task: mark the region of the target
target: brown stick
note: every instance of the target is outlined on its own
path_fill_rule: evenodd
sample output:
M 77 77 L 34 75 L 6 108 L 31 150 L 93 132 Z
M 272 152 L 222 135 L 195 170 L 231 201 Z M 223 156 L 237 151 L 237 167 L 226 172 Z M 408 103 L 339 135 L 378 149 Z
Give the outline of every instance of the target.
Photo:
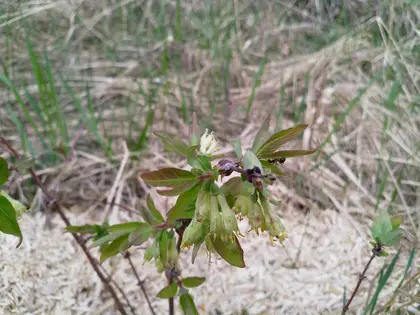
M 373 260 L 379 253 L 382 249 L 382 245 L 378 244 L 372 250 L 372 255 L 369 260 L 364 269 L 360 275 L 356 286 L 351 296 L 345 305 L 344 306 L 341 315 L 345 315 L 349 308 L 349 307 L 358 291 L 362 282 L 366 277 L 365 275 L 370 265 Z
M 153 315 L 157 315 L 156 314 L 150 300 L 145 287 L 139 276 L 135 267 L 130 256 L 130 253 L 127 251 L 124 256 L 128 261 L 135 276 L 138 282 L 138 284 L 140 288 L 143 293 L 148 304 L 150 310 Z
M 109 292 L 115 301 L 116 307 L 122 315 L 127 315 L 123 305 L 114 289 L 103 274 L 99 268 L 99 264 L 91 254 L 87 248 L 83 240 L 78 234 L 72 233 L 72 235 L 83 251 L 91 265 L 103 284 Z M 49 203 L 53 210 L 57 212 L 67 227 L 71 225 L 69 220 L 55 199 L 52 197 L 35 172 L 32 168 L 29 168 L 29 172 L 32 178 L 36 184 L 42 191 L 47 198 Z M 19 158 L 19 154 L 10 144 L 6 139 L 0 136 L 1 142 L 14 154 L 17 159 Z

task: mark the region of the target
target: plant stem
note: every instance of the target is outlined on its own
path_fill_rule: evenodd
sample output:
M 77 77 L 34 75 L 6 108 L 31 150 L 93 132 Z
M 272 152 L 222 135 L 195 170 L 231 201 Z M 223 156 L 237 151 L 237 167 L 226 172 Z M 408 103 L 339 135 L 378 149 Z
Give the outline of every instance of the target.
M 107 280 L 105 276 L 101 271 L 98 263 L 95 259 L 90 253 L 85 244 L 83 240 L 79 235 L 75 233 L 71 233 L 74 238 L 83 251 L 91 265 L 105 287 L 109 292 L 113 298 L 115 302 L 116 307 L 122 315 L 128 315 L 124 307 L 116 292 L 112 286 Z M 29 168 L 28 170 L 32 178 L 36 184 L 42 191 L 46 197 L 51 208 L 58 213 L 61 219 L 62 219 L 66 226 L 70 226 L 71 224 L 69 220 L 55 199 L 49 193 L 46 188 L 40 180 L 38 176 L 32 168 Z M 19 154 L 10 144 L 6 139 L 0 136 L 0 140 L 10 151 L 19 160 Z
M 358 291 L 362 282 L 366 277 L 365 275 L 370 265 L 373 260 L 379 253 L 382 249 L 382 245 L 378 244 L 372 249 L 372 254 L 364 269 L 360 275 L 356 286 L 352 294 L 347 302 L 343 307 L 341 315 L 345 315 L 349 308 L 349 307 Z
M 181 249 L 182 240 L 185 229 L 189 224 L 192 220 L 185 220 L 183 221 L 182 222 L 182 226 L 177 229 L 176 231 L 178 235 L 177 243 L 176 246 L 178 254 L 180 253 Z M 173 315 L 175 314 L 174 307 L 174 299 L 175 298 L 171 297 L 168 302 L 169 304 L 169 315 Z M 174 270 L 173 269 L 169 271 L 169 274 L 168 279 L 169 285 L 173 283 Z
M 130 256 L 130 252 L 126 252 L 124 257 L 127 259 L 136 278 L 139 286 L 144 295 L 147 302 L 150 310 L 153 315 L 157 315 L 156 314 L 150 300 L 145 287 L 139 276 Z

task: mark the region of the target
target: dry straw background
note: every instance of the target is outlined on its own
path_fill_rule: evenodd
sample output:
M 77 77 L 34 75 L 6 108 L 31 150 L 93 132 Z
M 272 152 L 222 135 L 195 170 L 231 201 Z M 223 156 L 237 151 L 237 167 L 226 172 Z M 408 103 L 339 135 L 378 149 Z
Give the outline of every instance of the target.
M 41 57 L 45 48 L 50 59 L 57 86 L 57 102 L 62 108 L 72 141 L 77 139 L 72 158 L 39 168 L 38 173 L 64 206 L 73 224 L 99 223 L 107 218 L 113 223 L 140 219 L 137 209 L 144 205 L 144 196 L 150 191 L 160 209 L 167 209 L 174 200 L 161 197 L 140 180 L 139 171 L 166 166 L 186 167 L 185 161 L 164 152 L 161 144 L 152 135 L 146 148 L 136 154 L 128 151 L 130 134 L 138 135 L 145 124 L 149 104 L 155 116 L 151 130 L 166 129 L 186 138 L 187 128 L 183 118 L 189 118 L 193 107 L 203 126 L 215 131 L 221 142 L 221 152 L 231 152 L 230 140 L 238 138 L 246 149 L 266 115 L 272 113 L 271 129 L 288 128 L 300 122 L 310 124 L 302 139 L 293 145 L 306 149 L 322 144 L 321 154 L 315 158 L 307 157 L 287 160 L 284 167 L 289 176 L 279 180 L 272 187 L 273 194 L 281 203 L 278 209 L 290 236 L 283 247 L 269 245 L 267 236 L 249 233 L 241 242 L 245 252 L 246 269 L 236 269 L 217 259 L 209 263 L 205 252 L 201 252 L 195 265 L 189 266 L 190 253 L 182 253 L 184 275 L 204 275 L 208 280 L 193 293 L 202 314 L 340 314 L 345 285 L 350 292 L 369 256 L 369 229 L 376 209 L 392 207 L 392 212 L 404 215 L 405 236 L 401 243 L 401 257 L 394 277 L 380 297 L 381 304 L 388 300 L 404 270 L 409 251 L 419 245 L 420 199 L 420 110 L 419 97 L 420 7 L 413 1 L 230 1 L 226 3 L 217 1 L 97 0 L 39 0 L 31 1 L 0 2 L 0 58 L 4 72 L 27 104 L 41 95 L 32 71 L 26 40 L 28 36 Z M 115 314 L 113 302 L 71 236 L 63 232 L 64 225 L 44 204 L 42 194 L 31 185 L 28 176 L 14 174 L 7 189 L 23 201 L 30 202 L 31 211 L 20 219 L 24 238 L 23 246 L 17 250 L 15 238 L 0 235 L 0 314 Z M 34 130 L 25 117 L 14 94 L 0 82 L 0 133 L 17 147 L 23 146 L 16 126 L 21 126 L 37 151 L 43 151 Z M 104 268 L 127 294 L 139 314 L 148 314 L 149 310 L 128 264 L 120 255 L 104 263 Z M 143 263 L 142 248 L 131 251 L 158 315 L 167 313 L 167 301 L 153 298 L 166 281 L 151 265 Z M 74 105 L 74 99 L 63 87 L 58 74 L 64 75 L 73 92 L 81 101 L 81 107 L 98 118 L 97 130 L 101 137 L 110 139 L 117 163 L 111 164 L 88 127 L 82 128 L 80 114 Z M 390 261 L 396 249 L 390 249 L 390 257 L 375 260 L 348 314 L 359 314 L 382 266 Z M 420 301 L 417 281 L 414 286 L 399 294 L 394 307 L 404 306 L 402 314 L 420 314 L 414 307 Z M 176 6 L 182 10 L 182 44 L 177 41 Z M 156 90 L 156 99 L 148 104 L 139 93 L 139 86 L 146 91 Z M 165 66 L 164 54 L 177 57 L 179 67 Z M 46 135 L 50 130 L 31 113 Z M 248 121 L 244 111 L 251 103 Z M 246 222 L 241 222 L 241 229 L 247 231 Z M 412 274 L 418 272 L 418 258 Z M 230 55 L 230 62 L 226 61 L 226 50 Z

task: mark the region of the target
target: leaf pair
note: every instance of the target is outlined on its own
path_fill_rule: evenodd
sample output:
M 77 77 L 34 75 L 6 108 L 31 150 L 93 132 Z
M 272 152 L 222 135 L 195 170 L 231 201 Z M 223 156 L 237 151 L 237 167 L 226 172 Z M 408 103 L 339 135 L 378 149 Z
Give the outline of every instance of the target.
M 178 287 L 177 283 L 174 282 L 161 290 L 158 292 L 157 297 L 164 299 L 175 297 L 178 291 Z M 200 286 L 205 281 L 205 277 L 188 277 L 181 280 L 182 286 L 186 288 L 194 288 Z
M 283 145 L 293 140 L 303 133 L 308 125 L 302 124 L 296 126 L 276 133 L 268 137 L 268 130 L 270 122 L 270 116 L 268 116 L 255 137 L 252 147 L 252 152 L 254 152 L 256 157 L 261 160 L 277 159 L 282 158 L 288 158 L 312 154 L 316 152 L 318 148 L 310 150 L 277 150 Z M 279 168 L 267 162 L 262 162 L 264 168 L 271 170 L 271 172 L 277 175 L 286 175 Z

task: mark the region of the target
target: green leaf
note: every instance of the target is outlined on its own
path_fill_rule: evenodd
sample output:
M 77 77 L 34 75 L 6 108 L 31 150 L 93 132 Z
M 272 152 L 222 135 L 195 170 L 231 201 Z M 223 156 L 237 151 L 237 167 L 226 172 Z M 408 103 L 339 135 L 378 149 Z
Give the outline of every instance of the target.
M 163 186 L 172 187 L 176 187 L 184 185 L 186 182 L 194 180 L 198 177 L 190 172 L 185 170 L 173 168 L 162 168 L 162 169 L 155 171 L 148 172 L 141 174 L 141 176 L 145 182 L 155 187 Z
M 233 140 L 232 143 L 233 148 L 236 155 L 239 160 L 242 156 L 242 151 L 241 144 L 239 140 Z
M 107 259 L 120 253 L 121 249 L 120 249 L 123 244 L 128 240 L 128 234 L 124 234 L 124 235 L 118 237 L 104 247 L 101 252 L 100 259 L 100 263 L 102 263 Z
M 232 265 L 240 268 L 244 268 L 245 264 L 243 256 L 243 251 L 238 240 L 235 235 L 233 240 L 230 239 L 226 241 L 221 239 L 218 235 L 216 237 L 211 239 L 214 248 L 219 255 L 227 262 Z
M 23 238 L 17 219 L 16 212 L 11 202 L 4 196 L 0 196 L 0 231 L 6 234 L 12 235 L 18 237 L 19 241 L 16 247 L 18 247 L 21 245 Z
M 178 288 L 177 284 L 175 283 L 173 283 L 169 285 L 160 290 L 156 297 L 158 297 L 162 299 L 168 299 L 173 297 L 177 294 Z
M 293 150 L 277 151 L 272 153 L 260 154 L 259 153 L 258 158 L 263 159 L 276 159 L 284 157 L 284 158 L 288 158 L 313 154 L 314 153 L 319 149 L 317 147 L 316 149 L 308 150 Z
M 388 246 L 393 246 L 399 243 L 403 233 L 403 231 L 401 228 L 397 228 L 390 231 L 383 235 L 382 236 L 380 239 L 380 243 L 383 245 Z
M 148 194 L 146 200 L 148 208 L 153 217 L 157 222 L 158 223 L 163 223 L 164 221 L 164 219 L 162 215 L 158 209 L 156 207 L 153 200 L 150 195 L 151 194 Z
M 163 131 L 158 131 L 160 132 L 154 132 L 155 135 L 160 138 L 164 145 L 165 150 L 170 152 L 174 152 L 185 156 L 188 154 L 188 146 L 184 141 L 180 139 L 176 136 Z
M 170 224 L 174 222 L 178 219 L 189 219 L 193 217 L 195 209 L 195 204 L 197 197 L 198 193 L 202 187 L 202 183 L 198 183 L 190 189 L 182 193 L 178 198 L 175 205 L 168 211 L 167 216 L 167 220 Z
M 128 239 L 129 243 L 132 245 L 139 246 L 146 242 L 149 238 L 153 230 L 151 226 L 147 223 L 143 223 L 140 227 L 137 228 L 129 234 Z
M 98 231 L 97 230 L 101 228 L 101 226 L 97 225 L 90 225 L 86 224 L 88 225 L 74 226 L 69 226 L 65 228 L 66 230 L 67 231 L 73 233 L 90 234 L 94 234 Z
M 399 216 L 395 216 L 391 217 L 391 219 L 392 229 L 396 229 L 397 228 L 401 225 L 403 221 L 403 216 L 401 215 L 397 215 Z
M 268 131 L 271 119 L 271 115 L 269 115 L 264 121 L 261 127 L 257 133 L 252 145 L 252 151 L 254 152 L 258 152 L 259 148 L 260 148 L 264 141 L 268 136 Z
M 124 223 L 112 225 L 108 227 L 108 231 L 112 233 L 129 233 L 136 229 L 137 228 L 142 226 L 146 223 L 140 222 L 126 222 L 128 223 Z
M 184 192 L 188 190 L 193 186 L 195 185 L 197 181 L 196 180 L 194 181 L 190 181 L 186 182 L 182 185 L 178 187 L 171 189 L 165 190 L 161 190 L 157 189 L 157 191 L 160 195 L 165 196 L 175 196 L 179 195 Z
M 264 174 L 271 173 L 275 175 L 282 176 L 287 176 L 287 174 L 278 167 L 277 166 L 273 164 L 263 160 L 261 163 L 263 167 L 264 171 L 263 172 Z M 269 172 L 266 171 L 268 170 Z
M 188 277 L 183 279 L 182 278 L 182 283 L 185 287 L 190 288 L 192 288 L 200 286 L 206 279 L 205 277 Z
M 190 294 L 182 294 L 180 298 L 180 306 L 184 314 L 185 315 L 197 315 L 199 314 L 195 305 L 193 298 Z
M 298 136 L 307 128 L 307 124 L 302 124 L 295 127 L 275 133 L 264 142 L 258 150 L 254 151 L 258 157 L 259 156 L 265 154 L 271 153 L 277 150 L 281 146 L 286 143 L 294 139 Z
M 247 151 L 243 159 L 243 162 L 242 162 L 244 169 L 254 169 L 252 168 L 257 167 L 261 170 L 263 169 L 260 161 L 257 157 L 252 151 L 248 150 Z
M 4 158 L 0 157 L 0 185 L 2 185 L 6 182 L 7 182 L 9 175 L 8 165 L 6 160 Z

